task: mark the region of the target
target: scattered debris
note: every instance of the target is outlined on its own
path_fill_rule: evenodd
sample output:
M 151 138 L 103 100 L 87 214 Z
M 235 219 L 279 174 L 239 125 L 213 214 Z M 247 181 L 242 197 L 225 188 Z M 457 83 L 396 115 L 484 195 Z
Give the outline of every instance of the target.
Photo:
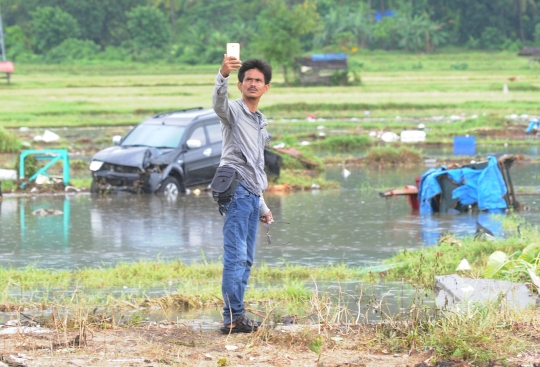
M 34 141 L 42 141 L 46 143 L 48 143 L 56 141 L 60 139 L 60 136 L 53 132 L 49 130 L 45 130 L 44 134 L 42 135 L 37 135 L 34 137 Z
M 401 142 L 412 143 L 421 142 L 425 142 L 426 138 L 426 132 L 421 130 L 406 130 L 401 132 L 400 137 Z
M 41 208 L 36 210 L 35 209 L 32 213 L 33 215 L 38 216 L 59 215 L 63 214 L 63 212 L 55 209 L 45 209 Z
M 472 269 L 467 259 L 462 259 L 457 268 L 456 267 L 456 271 L 468 271 L 472 270 Z
M 51 181 L 50 177 L 45 175 L 40 174 L 36 177 L 35 182 L 35 183 L 39 185 L 50 184 L 51 182 Z
M 65 187 L 65 191 L 67 192 L 72 191 L 79 192 L 82 190 L 73 186 L 72 186 L 69 185 Z
M 3 180 L 17 180 L 17 174 L 16 170 L 8 169 L 1 169 L 0 167 L 0 181 Z
M 389 143 L 391 142 L 395 142 L 399 140 L 399 136 L 393 132 L 386 132 L 381 135 L 380 139 L 385 142 Z
M 38 326 L 32 327 L 22 326 L 18 326 L 20 327 L 10 327 L 1 329 L 0 334 L 1 335 L 9 335 L 30 334 L 37 334 L 50 333 L 53 331 L 48 329 L 42 328 Z
M 460 302 L 488 302 L 497 300 L 502 296 L 506 301 L 508 306 L 517 310 L 523 310 L 531 305 L 535 305 L 536 301 L 525 284 L 501 280 L 485 279 L 478 279 L 462 278 L 458 275 L 452 274 L 453 275 L 435 276 L 435 286 L 438 293 L 436 297 L 436 302 L 437 306 L 443 309 L 450 309 L 461 308 Z

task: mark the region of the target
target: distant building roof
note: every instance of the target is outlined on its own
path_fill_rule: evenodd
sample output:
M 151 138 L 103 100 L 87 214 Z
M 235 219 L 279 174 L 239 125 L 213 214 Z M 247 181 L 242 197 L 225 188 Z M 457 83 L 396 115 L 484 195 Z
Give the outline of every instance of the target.
M 337 53 L 335 54 L 313 54 L 310 56 L 306 56 L 298 59 L 299 64 L 304 67 L 303 70 L 312 70 L 335 69 L 348 69 L 347 60 L 347 55 L 344 53 Z

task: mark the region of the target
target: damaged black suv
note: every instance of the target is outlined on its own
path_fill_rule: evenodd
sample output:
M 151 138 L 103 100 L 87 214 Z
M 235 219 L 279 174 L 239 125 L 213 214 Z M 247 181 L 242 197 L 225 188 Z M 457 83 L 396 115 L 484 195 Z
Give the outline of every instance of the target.
M 186 187 L 210 183 L 220 162 L 222 147 L 222 138 L 220 120 L 212 109 L 195 108 L 158 114 L 143 121 L 123 138 L 115 137 L 117 146 L 107 148 L 96 153 L 93 157 L 89 167 L 92 172 L 91 193 L 103 193 L 113 191 L 130 191 L 136 193 L 161 193 L 170 198 L 176 198 L 179 192 L 185 192 Z M 265 161 L 269 172 L 279 175 L 281 157 L 266 150 Z

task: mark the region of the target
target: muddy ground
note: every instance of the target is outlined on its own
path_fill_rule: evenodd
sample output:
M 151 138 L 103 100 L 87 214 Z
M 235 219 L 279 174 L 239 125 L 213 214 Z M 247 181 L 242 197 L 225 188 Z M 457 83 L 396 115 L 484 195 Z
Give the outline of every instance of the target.
M 393 353 L 375 348 L 373 328 L 368 326 L 345 331 L 343 327 L 336 326 L 320 330 L 325 340 L 320 359 L 306 344 L 320 329 L 316 325 L 303 329 L 296 329 L 297 325 L 290 325 L 254 334 L 241 334 L 223 335 L 219 330 L 202 332 L 187 326 L 162 323 L 158 324 L 153 323 L 144 327 L 108 329 L 95 329 L 87 328 L 83 334 L 86 338 L 79 337 L 79 331 L 62 333 L 0 335 L 0 361 L 9 366 L 55 366 L 105 367 L 142 366 L 321 366 L 332 367 L 359 366 L 369 367 L 374 366 L 428 366 L 436 363 L 432 351 L 412 349 L 408 352 Z M 540 366 L 540 354 L 532 355 L 511 356 L 508 360 L 510 366 Z M 448 360 L 437 364 L 442 367 L 474 365 L 458 360 Z M 494 363 L 490 366 L 501 366 L 504 364 Z

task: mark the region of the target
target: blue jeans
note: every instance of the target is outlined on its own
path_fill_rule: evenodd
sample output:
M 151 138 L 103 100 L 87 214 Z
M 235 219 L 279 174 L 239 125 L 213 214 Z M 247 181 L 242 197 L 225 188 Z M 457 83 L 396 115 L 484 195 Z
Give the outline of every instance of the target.
M 259 216 L 259 196 L 249 192 L 243 186 L 239 185 L 227 210 L 223 230 L 224 244 L 222 292 L 225 303 L 223 311 L 224 325 L 230 324 L 245 313 L 244 304 L 244 295 L 254 258 L 255 247 Z

